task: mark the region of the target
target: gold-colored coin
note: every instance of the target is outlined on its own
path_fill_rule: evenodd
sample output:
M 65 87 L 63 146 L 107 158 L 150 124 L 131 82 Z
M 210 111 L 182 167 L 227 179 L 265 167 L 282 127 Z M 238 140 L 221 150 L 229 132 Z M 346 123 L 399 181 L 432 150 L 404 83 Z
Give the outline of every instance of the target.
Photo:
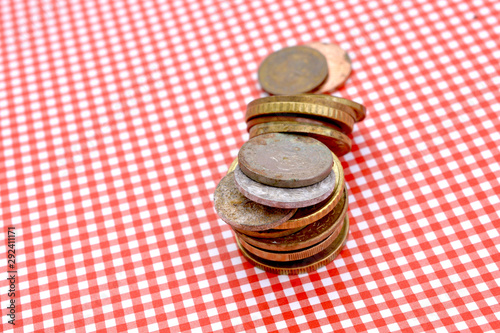
M 304 46 L 295 46 L 282 49 L 273 53 L 266 57 L 259 67 L 258 72 L 258 80 L 264 90 L 271 94 L 280 95 L 284 95 L 309 92 L 313 90 L 321 84 L 326 78 L 328 74 L 328 65 L 325 56 L 320 52 L 312 48 Z
M 297 101 L 289 100 L 285 101 L 269 102 L 252 104 L 253 102 L 248 105 L 245 118 L 247 122 L 253 118 L 268 115 L 275 115 L 273 116 L 285 115 L 294 116 L 299 115 L 303 117 L 314 118 L 323 121 L 329 122 L 339 127 L 342 132 L 349 134 L 352 132 L 355 120 L 354 112 L 351 113 L 345 110 L 353 111 L 339 103 L 331 103 L 328 99 L 306 96 L 287 96 L 298 100 Z
M 306 124 L 300 124 L 292 122 L 268 122 L 270 123 L 259 124 L 252 127 L 249 132 L 250 138 L 263 134 L 270 133 L 289 133 L 304 134 L 317 139 L 322 142 L 333 152 L 338 156 L 343 156 L 351 150 L 351 141 L 349 137 L 342 133 L 333 129 L 318 125 Z
M 276 229 L 286 229 L 302 227 L 317 221 L 332 211 L 335 206 L 337 205 L 343 194 L 345 184 L 343 167 L 337 157 L 332 152 L 334 163 L 334 170 L 336 178 L 336 184 L 332 195 L 327 200 L 315 205 L 298 209 L 291 219 L 274 228 Z
M 313 223 L 308 225 L 303 229 L 290 235 L 273 239 L 265 239 L 252 237 L 236 232 L 236 235 L 248 243 L 261 249 L 280 252 L 294 251 L 306 248 L 316 244 L 328 237 L 342 222 L 347 212 L 348 201 L 346 189 L 344 191 L 344 195 L 332 212 L 331 212 L 321 219 Z
M 256 247 L 248 243 L 241 238 L 236 235 L 240 244 L 247 250 L 251 253 L 263 259 L 282 262 L 285 261 L 294 261 L 304 259 L 308 257 L 312 256 L 322 251 L 330 245 L 336 239 L 340 232 L 342 228 L 344 223 L 344 218 L 341 224 L 337 226 L 329 236 L 325 239 L 317 244 L 311 246 L 311 247 L 297 251 L 283 252 L 269 251 L 262 249 Z
M 294 233 L 299 231 L 305 227 L 306 226 L 302 226 L 300 227 L 289 229 L 272 229 L 261 231 L 251 231 L 240 229 L 234 228 L 233 226 L 233 229 L 241 233 L 252 237 L 263 238 L 277 238 L 287 236 Z
M 353 110 L 355 114 L 355 120 L 357 121 L 361 121 L 365 118 L 366 114 L 366 107 L 363 105 L 355 102 L 351 100 L 335 96 L 323 94 L 303 94 L 301 95 L 308 96 L 314 96 L 318 97 L 323 98 L 332 102 L 334 102 L 345 105 L 347 107 Z
M 343 129 L 337 124 L 333 122 L 328 122 L 305 115 L 289 114 L 272 114 L 260 116 L 255 117 L 247 121 L 247 131 L 249 131 L 251 127 L 258 124 L 279 121 L 286 121 L 299 123 L 304 124 L 308 124 L 319 125 L 332 128 L 336 130 L 343 131 Z
M 321 267 L 326 265 L 335 259 L 341 251 L 347 241 L 349 230 L 349 220 L 346 214 L 343 226 L 339 234 L 332 244 L 322 251 L 310 257 L 298 261 L 282 262 L 272 261 L 263 259 L 249 252 L 237 241 L 238 246 L 244 257 L 255 266 L 268 272 L 281 275 L 295 275 L 310 272 L 316 270 Z

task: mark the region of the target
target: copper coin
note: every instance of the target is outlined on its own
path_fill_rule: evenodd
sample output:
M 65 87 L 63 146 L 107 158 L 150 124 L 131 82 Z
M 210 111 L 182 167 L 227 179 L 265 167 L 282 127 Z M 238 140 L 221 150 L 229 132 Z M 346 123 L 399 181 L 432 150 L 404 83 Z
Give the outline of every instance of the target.
M 303 229 L 293 234 L 279 238 L 269 239 L 264 239 L 252 237 L 236 232 L 238 236 L 248 243 L 254 246 L 262 249 L 281 252 L 286 251 L 294 251 L 308 247 L 320 242 L 330 235 L 340 224 L 346 215 L 348 203 L 346 190 L 344 191 L 344 195 L 332 212 L 331 212 L 321 219 L 307 226 Z
M 314 92 L 322 93 L 333 90 L 343 85 L 348 78 L 351 72 L 351 60 L 346 52 L 343 50 L 337 44 L 326 44 L 318 42 L 307 43 L 306 46 L 316 49 L 324 55 L 327 61 L 328 67 L 328 77 Z
M 281 188 L 262 184 L 253 180 L 245 175 L 237 165 L 234 174 L 235 182 L 239 191 L 248 198 L 263 205 L 280 208 L 300 208 L 309 206 L 320 202 L 327 198 L 333 191 L 336 183 L 335 174 L 332 170 L 326 178 L 319 182 L 312 185 L 296 188 Z
M 315 138 L 323 143 L 333 152 L 338 156 L 343 156 L 351 150 L 351 141 L 349 137 L 342 133 L 333 129 L 318 125 L 306 124 L 299 124 L 292 122 L 268 122 L 270 123 L 259 124 L 252 127 L 249 132 L 250 139 L 262 134 L 273 133 L 290 133 L 303 134 Z
M 319 125 L 332 128 L 339 131 L 343 132 L 343 128 L 334 122 L 328 122 L 313 118 L 315 116 L 308 117 L 307 115 L 303 115 L 289 114 L 285 113 L 283 114 L 270 114 L 268 115 L 255 117 L 247 121 L 247 131 L 249 131 L 251 127 L 258 124 L 279 121 L 285 121 L 294 122 L 302 124 L 308 124 Z
M 323 94 L 313 94 L 306 93 L 302 94 L 281 96 L 271 96 L 255 99 L 248 104 L 245 116 L 246 121 L 254 117 L 274 113 L 290 113 L 305 114 L 338 121 L 349 121 L 345 117 L 344 113 L 351 117 L 353 122 L 357 116 L 357 110 L 354 106 L 359 104 L 345 99 Z M 345 101 L 353 103 L 349 104 Z
M 306 226 L 301 226 L 303 227 L 299 227 L 291 229 L 272 229 L 261 231 L 251 231 L 233 228 L 235 230 L 243 234 L 254 237 L 261 238 L 274 238 L 283 237 L 294 233 L 299 231 L 305 227 Z
M 312 256 L 322 251 L 330 245 L 336 239 L 340 232 L 344 223 L 344 220 L 342 220 L 340 225 L 337 226 L 329 236 L 317 244 L 316 244 L 304 249 L 296 251 L 282 252 L 264 250 L 256 247 L 248 243 L 241 238 L 236 237 L 238 238 L 240 244 L 247 250 L 251 253 L 263 259 L 275 261 L 292 261 L 304 259 L 308 257 Z
M 279 209 L 262 205 L 252 201 L 243 196 L 237 188 L 234 179 L 234 173 L 230 172 L 219 183 L 215 191 L 214 196 L 215 208 L 219 216 L 223 221 L 236 228 L 241 229 L 255 231 L 271 229 L 285 222 L 295 213 L 296 209 Z
M 326 78 L 328 74 L 328 65 L 325 56 L 320 52 L 312 48 L 304 46 L 294 46 L 282 49 L 273 53 L 266 57 L 259 67 L 258 72 L 258 79 L 263 89 L 271 94 L 282 95 L 302 93 L 311 91 L 318 87 Z
M 239 165 L 242 171 L 246 176 L 259 183 L 277 187 L 288 188 L 297 188 L 312 185 L 319 182 L 327 177 L 332 172 L 333 160 L 332 155 L 329 149 L 322 143 L 315 139 L 307 137 L 288 134 L 276 133 L 270 133 L 255 137 L 246 142 L 241 148 L 238 154 Z
M 336 177 L 336 183 L 334 191 L 330 197 L 324 201 L 315 205 L 303 208 L 299 208 L 292 218 L 279 226 L 275 229 L 286 229 L 299 227 L 308 225 L 320 219 L 333 210 L 333 209 L 342 197 L 344 190 L 345 182 L 343 169 L 341 164 L 337 157 L 333 154 L 334 164 L 334 170 Z
M 238 246 L 244 257 L 251 263 L 257 267 L 271 273 L 283 275 L 293 275 L 305 273 L 317 270 L 319 268 L 328 264 L 336 258 L 343 248 L 347 241 L 349 230 L 349 220 L 346 214 L 343 226 L 338 236 L 332 244 L 322 251 L 310 257 L 301 260 L 286 262 L 280 262 L 262 259 L 244 249 L 236 238 Z

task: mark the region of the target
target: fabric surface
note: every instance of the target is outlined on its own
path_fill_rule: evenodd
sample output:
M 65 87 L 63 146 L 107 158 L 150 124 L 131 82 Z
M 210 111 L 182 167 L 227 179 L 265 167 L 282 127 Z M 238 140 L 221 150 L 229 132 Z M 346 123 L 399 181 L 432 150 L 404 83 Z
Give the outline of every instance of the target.
M 167 1 L 113 0 L 34 1 L 1 1 L 0 40 L 0 246 L 2 274 L 0 281 L 2 331 L 89 332 L 93 331 L 252 332 L 278 331 L 305 332 L 357 331 L 480 332 L 500 330 L 499 214 L 500 134 L 500 1 Z M 368 110 L 366 119 L 354 126 L 352 152 L 341 158 L 349 192 L 350 235 L 345 249 L 335 261 L 317 271 L 296 276 L 277 276 L 253 267 L 240 253 L 229 226 L 217 218 L 212 202 L 214 189 L 248 136 L 243 118 L 247 102 L 266 95 L 257 83 L 257 67 L 267 54 L 287 46 L 304 44 L 312 40 L 339 44 L 352 58 L 353 71 L 345 86 L 333 94 L 363 103 Z M 9 289 L 7 260 L 8 227 L 15 227 L 16 271 L 15 326 L 8 323 Z

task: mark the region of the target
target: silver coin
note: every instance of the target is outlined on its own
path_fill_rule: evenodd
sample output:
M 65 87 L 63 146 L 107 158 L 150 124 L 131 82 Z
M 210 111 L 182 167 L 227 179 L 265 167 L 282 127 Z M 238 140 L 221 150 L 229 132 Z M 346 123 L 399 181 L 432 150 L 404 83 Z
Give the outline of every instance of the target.
M 275 187 L 259 183 L 246 176 L 241 170 L 238 165 L 234 172 L 234 179 L 239 191 L 247 198 L 263 205 L 279 208 L 300 208 L 310 206 L 318 203 L 327 198 L 334 190 L 336 180 L 334 170 L 323 180 L 313 185 L 297 188 L 283 188 Z

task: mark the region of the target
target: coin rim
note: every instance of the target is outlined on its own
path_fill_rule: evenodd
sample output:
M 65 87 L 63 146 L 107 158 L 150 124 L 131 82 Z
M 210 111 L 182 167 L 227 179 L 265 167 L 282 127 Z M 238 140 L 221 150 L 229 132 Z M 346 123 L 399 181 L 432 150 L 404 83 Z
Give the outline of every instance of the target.
M 273 267 L 271 263 L 266 263 L 259 261 L 260 257 L 252 256 L 246 251 L 236 239 L 236 242 L 240 251 L 247 261 L 257 267 L 267 272 L 279 275 L 296 275 L 313 271 L 330 263 L 338 256 L 343 249 L 348 239 L 350 225 L 348 216 L 346 215 L 343 229 L 338 237 L 334 242 L 339 241 L 338 245 L 333 247 L 331 251 L 325 254 L 325 256 L 317 261 L 301 267 Z M 282 262 L 275 262 L 278 264 L 286 264 Z

